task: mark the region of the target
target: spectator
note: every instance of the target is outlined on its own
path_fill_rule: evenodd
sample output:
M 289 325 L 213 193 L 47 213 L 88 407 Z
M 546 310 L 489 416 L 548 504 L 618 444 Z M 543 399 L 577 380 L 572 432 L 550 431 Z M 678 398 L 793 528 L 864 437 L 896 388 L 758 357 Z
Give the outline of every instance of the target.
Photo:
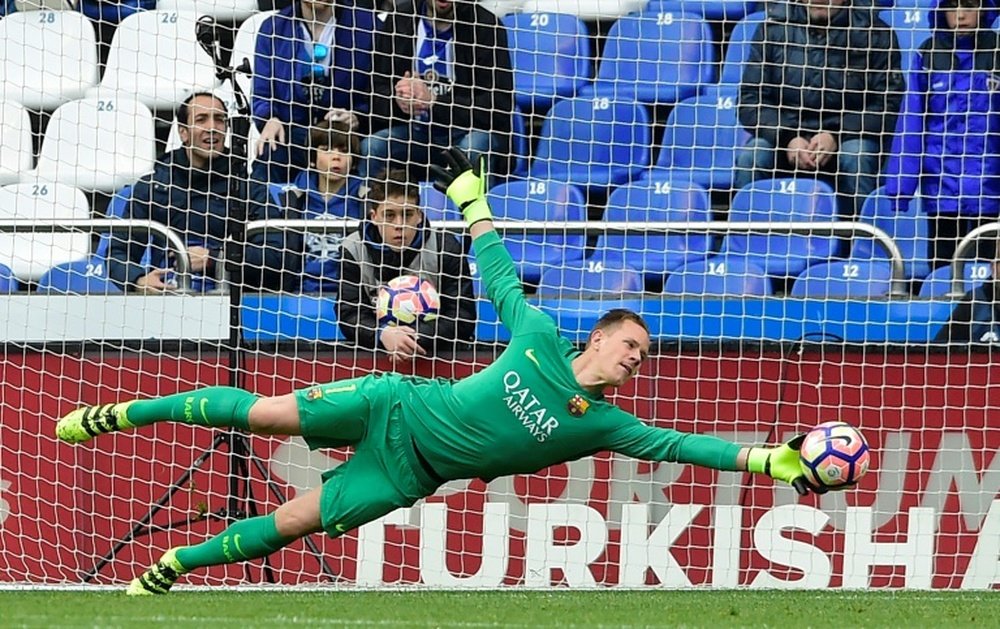
M 359 133 L 367 133 L 368 96 L 371 90 L 371 53 L 376 26 L 373 0 L 299 0 L 264 22 L 256 39 L 252 105 L 255 122 L 261 133 L 256 154 L 265 158 L 258 163 L 255 178 L 273 183 L 287 183 L 307 166 L 308 152 L 299 147 L 307 147 L 310 126 L 323 120 L 349 123 Z
M 992 277 L 976 288 L 967 292 L 953 311 L 947 324 L 941 328 L 933 341 L 941 343 L 961 343 L 1000 344 L 1000 254 L 1000 242 L 993 241 L 980 247 L 982 252 L 989 248 L 990 257 L 994 260 L 993 265 Z
M 183 147 L 160 156 L 153 171 L 134 185 L 124 218 L 156 221 L 174 230 L 186 244 L 194 277 L 193 286 L 197 291 L 214 289 L 215 266 L 219 260 L 233 205 L 239 198 L 233 195 L 234 188 L 239 189 L 232 173 L 240 174 L 239 167 L 234 165 L 224 146 L 227 124 L 227 111 L 224 103 L 210 93 L 201 92 L 190 95 L 177 110 L 176 116 Z M 112 236 L 109 254 L 109 277 L 125 291 L 134 290 L 149 293 L 160 293 L 176 287 L 171 280 L 173 269 L 164 241 L 159 237 L 147 238 L 146 233 L 132 237 L 131 231 L 125 239 L 116 231 Z M 263 212 L 258 204 L 249 204 L 248 219 L 263 218 Z M 143 264 L 143 257 L 151 246 L 149 264 Z
M 993 5 L 984 5 L 978 0 L 945 0 L 930 14 L 934 36 L 923 44 L 917 53 L 896 137 L 886 169 L 886 192 L 903 207 L 920 188 L 924 208 L 930 216 L 930 238 L 932 265 L 940 266 L 951 262 L 958 241 L 980 224 L 995 221 L 1000 213 L 1000 99 L 996 96 L 1000 86 L 1000 37 L 990 29 L 996 16 Z
M 16 4 L 15 0 L 0 0 L 0 17 L 7 15 L 13 14 L 17 11 Z
M 406 2 L 391 13 L 375 42 L 372 111 L 372 131 L 379 130 L 362 142 L 359 175 L 367 181 L 391 168 L 390 161 L 399 165 L 427 167 L 430 154 L 455 145 L 468 153 L 473 161 L 481 155 L 510 153 L 513 80 L 505 30 L 493 14 L 472 1 L 431 0 L 421 3 Z
M 98 58 L 102 69 L 106 64 L 114 34 L 120 22 L 130 15 L 140 11 L 156 9 L 156 0 L 79 0 L 75 7 L 93 22 L 98 46 Z
M 343 241 L 342 264 L 337 312 L 339 327 L 348 341 L 366 349 L 385 349 L 395 361 L 447 350 L 473 339 L 476 313 L 468 262 L 460 242 L 453 235 L 429 226 L 420 207 L 419 186 L 408 180 L 406 171 L 397 170 L 388 172 L 385 179 L 373 182 L 369 195 L 370 218 Z M 419 321 L 416 327 L 402 326 L 380 327 L 376 319 L 375 305 L 378 288 L 401 275 L 416 275 L 434 284 L 441 296 L 439 316 L 431 321 Z
M 739 109 L 740 122 L 755 138 L 737 154 L 735 184 L 739 188 L 756 179 L 776 176 L 776 170 L 798 175 L 822 173 L 834 176 L 841 212 L 847 219 L 857 216 L 866 196 L 877 187 L 882 158 L 891 137 L 904 88 L 896 38 L 890 27 L 877 17 L 872 7 L 848 0 L 805 0 L 772 5 L 767 21 L 757 29 L 742 79 Z
M 347 122 L 333 123 L 326 122 L 311 129 L 309 169 L 301 172 L 290 186 L 273 184 L 269 187 L 269 198 L 258 200 L 271 206 L 270 215 L 289 219 L 364 218 L 364 203 L 361 196 L 366 192 L 360 179 L 353 174 L 359 141 Z M 340 268 L 340 248 L 344 234 L 323 235 L 279 230 L 271 234 L 261 233 L 257 238 L 251 237 L 251 246 L 247 252 L 247 264 L 252 267 L 258 266 L 265 269 L 269 285 L 280 286 L 289 291 L 336 293 Z M 258 195 L 264 187 L 257 187 Z

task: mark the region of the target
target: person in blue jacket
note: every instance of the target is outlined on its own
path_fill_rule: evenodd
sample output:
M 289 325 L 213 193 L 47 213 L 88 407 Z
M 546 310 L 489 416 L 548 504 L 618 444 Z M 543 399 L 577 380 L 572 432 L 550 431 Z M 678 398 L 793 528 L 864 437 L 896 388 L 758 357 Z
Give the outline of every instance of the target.
M 308 165 L 308 138 L 310 126 L 322 121 L 348 122 L 356 133 L 367 133 L 373 43 L 377 27 L 374 0 L 299 0 L 264 22 L 256 39 L 253 83 L 252 110 L 254 121 L 261 134 L 257 147 L 259 160 L 254 177 L 272 183 L 287 183 Z
M 918 50 L 885 176 L 886 192 L 900 208 L 904 207 L 919 189 L 930 220 L 931 257 L 933 266 L 946 265 L 953 256 L 958 241 L 981 223 L 995 221 L 1000 213 L 1000 37 L 990 28 L 997 14 L 991 0 L 943 0 L 931 13 L 933 36 Z

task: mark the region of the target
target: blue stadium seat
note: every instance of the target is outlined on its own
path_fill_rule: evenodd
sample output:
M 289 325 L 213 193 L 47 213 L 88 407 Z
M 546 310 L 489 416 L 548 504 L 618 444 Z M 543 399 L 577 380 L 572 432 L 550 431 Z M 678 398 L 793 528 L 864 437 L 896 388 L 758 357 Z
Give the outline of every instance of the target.
M 530 152 L 530 137 L 526 129 L 524 117 L 520 110 L 515 108 L 512 114 L 512 149 L 513 157 L 510 174 L 512 177 L 522 178 L 527 175 Z
M 682 179 L 677 181 L 662 176 L 635 182 L 615 189 L 609 197 L 603 220 L 626 222 L 711 221 L 711 203 L 707 192 L 701 186 Z M 592 260 L 605 260 L 624 255 L 631 265 L 640 270 L 649 282 L 661 282 L 666 274 L 677 266 L 694 259 L 706 257 L 710 249 L 711 237 L 707 234 L 671 232 L 667 233 L 604 235 L 599 237 Z
M 42 293 L 83 294 L 121 294 L 122 290 L 107 277 L 107 258 L 94 254 L 83 259 L 58 265 L 45 273 L 38 281 L 37 292 Z
M 0 265 L 0 294 L 4 294 L 16 292 L 19 290 L 19 284 L 10 268 L 4 265 Z
M 646 7 L 645 12 L 686 12 L 700 15 L 707 20 L 717 20 L 734 21 L 742 18 L 754 10 L 757 3 L 751 0 L 653 0 Z
M 910 203 L 907 209 L 900 211 L 893 210 L 891 199 L 885 196 L 883 188 L 878 188 L 869 195 L 862 208 L 859 220 L 873 225 L 885 231 L 894 241 L 900 249 L 904 262 L 904 274 L 906 278 L 923 278 L 930 272 L 929 253 L 929 232 L 928 219 L 922 208 L 922 203 L 919 197 L 915 197 Z M 857 260 L 888 260 L 888 253 L 872 239 L 866 238 L 856 238 L 850 257 Z
M 619 185 L 634 178 L 650 165 L 651 127 L 649 113 L 641 104 L 602 98 L 574 98 L 558 101 L 551 109 L 543 125 L 537 152 L 528 170 L 531 179 L 564 181 L 589 189 L 601 189 Z
M 732 187 L 734 175 L 734 165 L 737 149 L 747 143 L 751 137 L 740 125 L 738 119 L 738 86 L 725 85 L 707 89 L 704 94 L 681 102 L 672 111 L 668 117 L 656 165 L 650 175 L 665 172 L 674 177 L 686 177 L 708 189 L 728 189 Z
M 742 82 L 743 66 L 749 56 L 752 40 L 759 27 L 766 19 L 766 12 L 761 11 L 747 15 L 735 25 L 728 39 L 723 68 L 720 79 L 720 84 L 731 84 L 738 85 Z
M 461 212 L 445 194 L 434 187 L 432 182 L 424 181 L 419 184 L 420 192 L 421 208 L 426 218 L 432 222 L 447 220 L 462 220 L 462 216 Z
M 582 192 L 574 186 L 559 182 L 530 179 L 502 184 L 489 191 L 488 197 L 494 216 L 499 220 L 580 221 L 586 220 L 586 205 Z M 523 282 L 538 283 L 543 269 L 553 266 L 563 266 L 583 259 L 586 242 L 584 234 L 555 235 L 547 234 L 525 235 L 511 233 L 504 236 L 505 243 L 518 267 Z
M 950 265 L 946 265 L 936 269 L 924 279 L 918 297 L 928 299 L 943 298 L 951 289 L 951 282 L 952 278 Z M 964 291 L 971 291 L 992 277 L 992 265 L 989 261 L 973 260 L 967 263 L 964 268 Z
M 774 294 L 771 283 L 764 268 L 741 257 L 729 258 L 725 256 L 717 256 L 704 260 L 699 260 L 681 266 L 669 274 L 665 282 L 663 292 L 669 295 L 694 295 L 720 297 L 767 296 Z
M 608 34 L 599 63 L 595 82 L 583 88 L 579 95 L 586 97 L 602 97 L 659 104 L 671 104 L 697 94 L 701 87 L 714 81 L 715 50 L 709 27 L 701 17 L 692 14 L 667 12 L 659 13 L 644 12 L 639 14 L 623 16 L 615 23 Z
M 644 289 L 644 281 L 641 273 L 626 262 L 625 258 L 619 255 L 601 260 L 579 260 L 567 265 L 554 266 L 545 270 L 541 276 L 537 293 L 539 297 L 546 297 L 594 299 L 611 297 L 615 298 L 642 293 Z
M 882 261 L 851 259 L 818 264 L 808 267 L 795 281 L 789 294 L 793 297 L 832 298 L 873 298 L 888 295 L 891 288 L 891 268 L 889 264 Z
M 582 20 L 574 15 L 555 13 L 515 13 L 504 17 L 502 21 L 506 27 L 514 77 L 514 93 L 517 106 L 530 111 L 547 109 L 556 99 L 573 96 L 591 78 L 591 40 L 586 26 Z
M 899 44 L 901 57 L 901 67 L 904 72 L 910 72 L 915 53 L 922 43 L 932 35 L 929 19 L 930 9 L 918 7 L 896 7 L 879 12 L 880 17 L 893 28 Z
M 765 222 L 788 221 L 823 222 L 835 220 L 837 215 L 835 195 L 830 186 L 824 182 L 812 179 L 785 178 L 759 181 L 750 184 L 740 190 L 732 200 L 729 221 L 739 222 L 744 221 Z M 828 236 L 776 234 L 768 233 L 741 234 L 733 233 L 725 237 L 722 249 L 731 256 L 742 256 L 764 269 L 769 275 L 784 276 L 796 276 L 811 264 L 829 258 L 836 253 L 837 239 Z

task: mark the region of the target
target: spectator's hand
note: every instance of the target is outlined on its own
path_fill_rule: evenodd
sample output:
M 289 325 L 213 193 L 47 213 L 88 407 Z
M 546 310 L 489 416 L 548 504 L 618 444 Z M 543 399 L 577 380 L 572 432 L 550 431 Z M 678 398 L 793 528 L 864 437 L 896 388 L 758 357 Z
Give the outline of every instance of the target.
M 381 331 L 380 341 L 394 362 L 411 359 L 418 355 L 425 355 L 426 351 L 417 343 L 417 333 L 413 328 L 406 326 L 388 326 Z
M 349 110 L 341 108 L 332 108 L 325 116 L 325 120 L 334 123 L 347 123 L 352 131 L 357 128 L 359 123 L 356 114 Z
M 190 270 L 195 273 L 204 273 L 208 267 L 211 261 L 211 255 L 209 249 L 201 246 L 190 246 L 188 250 L 190 265 Z
M 400 110 L 409 115 L 414 115 L 414 102 L 413 79 L 410 71 L 407 71 L 402 79 L 398 80 L 395 86 L 395 98 L 397 106 Z
M 136 280 L 136 286 L 142 292 L 148 294 L 157 294 L 172 290 L 172 287 L 165 283 L 165 277 L 172 269 L 155 269 L 151 271 L 146 275 L 141 277 Z
M 823 132 L 814 136 L 809 143 L 809 150 L 812 154 L 817 168 L 824 167 L 836 153 L 839 144 L 831 133 Z
M 434 103 L 436 97 L 434 91 L 430 88 L 426 82 L 419 78 L 414 77 L 411 80 L 413 95 L 415 101 L 414 108 L 422 112 L 428 111 Z
M 788 143 L 786 153 L 787 160 L 793 169 L 811 170 L 815 170 L 817 167 L 814 157 L 809 147 L 810 145 L 809 141 L 801 137 L 796 137 Z
M 285 132 L 283 123 L 277 118 L 272 117 L 265 125 L 261 133 L 257 143 L 257 156 L 259 157 L 264 154 L 265 147 L 269 147 L 271 150 L 275 150 L 279 144 L 285 144 Z

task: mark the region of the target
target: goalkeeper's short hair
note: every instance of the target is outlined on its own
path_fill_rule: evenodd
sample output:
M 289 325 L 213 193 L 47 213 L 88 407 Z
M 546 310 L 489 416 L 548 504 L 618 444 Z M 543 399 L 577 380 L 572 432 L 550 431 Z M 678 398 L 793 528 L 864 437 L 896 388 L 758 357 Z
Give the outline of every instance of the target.
M 649 328 L 642 316 L 631 310 L 623 308 L 616 308 L 610 310 L 600 317 L 592 329 L 588 337 L 587 346 L 589 346 L 593 337 L 593 333 L 598 330 L 612 331 L 626 321 L 630 321 L 638 325 L 649 334 Z

